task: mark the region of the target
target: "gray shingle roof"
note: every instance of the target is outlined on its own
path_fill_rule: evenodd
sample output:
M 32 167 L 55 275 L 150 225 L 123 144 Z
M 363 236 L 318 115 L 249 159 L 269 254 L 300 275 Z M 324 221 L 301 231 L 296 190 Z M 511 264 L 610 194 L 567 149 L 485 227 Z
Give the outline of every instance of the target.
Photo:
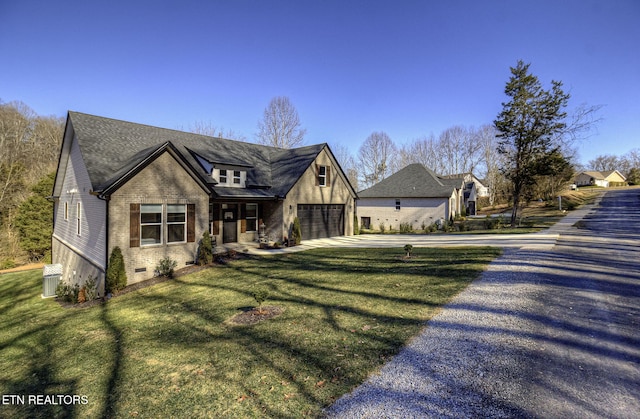
M 420 164 L 411 164 L 373 186 L 358 193 L 359 198 L 441 198 L 452 196 L 455 186 L 449 184 L 450 181 L 443 182 L 433 171 Z
M 218 195 L 263 198 L 284 196 L 327 144 L 320 144 L 288 150 L 173 130 L 69 111 L 68 119 L 75 133 L 94 191 L 101 192 L 111 186 L 123 176 L 169 143 L 209 188 Z M 241 192 L 215 186 L 215 180 L 209 175 L 198 161 L 196 154 L 208 162 L 246 167 L 247 173 L 247 188 Z

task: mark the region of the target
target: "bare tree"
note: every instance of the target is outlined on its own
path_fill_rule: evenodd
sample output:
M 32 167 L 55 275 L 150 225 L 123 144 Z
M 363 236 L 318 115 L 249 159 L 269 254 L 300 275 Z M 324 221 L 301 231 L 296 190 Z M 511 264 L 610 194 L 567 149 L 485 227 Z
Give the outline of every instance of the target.
M 636 148 L 631 150 L 624 155 L 619 159 L 619 166 L 615 169 L 620 171 L 625 177 L 629 177 L 629 173 L 634 169 L 640 169 L 640 149 Z
M 564 152 L 571 150 L 575 142 L 584 140 L 588 138 L 593 134 L 597 132 L 597 124 L 603 120 L 598 113 L 603 107 L 603 105 L 590 105 L 583 103 L 576 107 L 573 111 L 567 113 L 565 120 L 565 126 L 557 132 L 553 142 Z
M 280 96 L 272 99 L 267 107 L 264 111 L 263 119 L 258 124 L 257 143 L 282 148 L 294 148 L 300 146 L 304 143 L 304 137 L 307 131 L 302 128 L 297 110 L 294 107 L 288 97 Z
M 49 175 L 55 170 L 63 134 L 64 118 L 38 116 L 35 112 L 22 102 L 0 103 L 0 260 L 14 260 L 19 258 L 20 251 L 18 231 L 14 228 L 14 222 L 20 204 L 32 194 L 32 187 L 45 176 Z
M 476 134 L 474 129 L 461 126 L 454 126 L 442 132 L 439 138 L 439 149 L 441 153 L 443 164 L 442 174 L 448 175 L 473 172 L 480 161 L 482 156 L 482 145 L 477 139 Z
M 358 180 L 358 170 L 357 165 L 355 159 L 349 150 L 345 145 L 341 144 L 329 144 L 330 147 L 335 157 L 353 188 L 357 191 L 359 183 Z
M 476 132 L 476 140 L 481 145 L 482 151 L 482 160 L 478 175 L 484 177 L 485 185 L 488 189 L 489 195 L 489 204 L 492 205 L 496 204 L 500 194 L 505 188 L 506 180 L 500 171 L 500 167 L 504 165 L 503 156 L 497 151 L 498 145 L 497 132 L 494 126 L 490 125 L 482 125 Z
M 398 165 L 400 169 L 414 163 L 418 163 L 438 173 L 442 172 L 444 167 L 442 161 L 439 149 L 439 144 L 432 133 L 430 136 L 424 136 L 413 141 L 408 145 L 403 145 L 398 152 Z
M 222 138 L 245 142 L 247 138 L 243 135 L 238 133 L 232 130 L 226 130 L 221 126 L 217 126 L 210 121 L 197 121 L 191 125 L 188 130 L 193 133 L 214 137 Z
M 589 161 L 588 165 L 591 170 L 602 171 L 617 170 L 620 165 L 620 160 L 618 156 L 612 155 L 600 155 Z
M 393 161 L 397 152 L 397 148 L 389 136 L 383 132 L 373 132 L 364 142 L 358 150 L 358 161 L 361 184 L 366 188 L 375 184 L 387 177 L 392 173 Z

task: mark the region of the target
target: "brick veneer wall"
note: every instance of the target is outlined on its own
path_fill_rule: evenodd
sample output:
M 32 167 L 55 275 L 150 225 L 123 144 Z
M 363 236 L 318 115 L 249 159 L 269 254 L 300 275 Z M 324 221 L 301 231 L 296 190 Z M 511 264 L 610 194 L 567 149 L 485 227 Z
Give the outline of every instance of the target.
M 182 167 L 169 152 L 165 152 L 115 192 L 111 197 L 109 203 L 109 255 L 115 246 L 119 246 L 123 255 L 129 285 L 153 277 L 155 268 L 161 259 L 169 257 L 178 263 L 176 270 L 196 260 L 198 244 L 204 231 L 208 229 L 209 196 L 190 175 Z M 166 244 L 166 224 L 163 225 L 164 231 L 163 235 L 165 243 L 151 246 L 130 247 L 130 203 L 145 204 L 195 204 L 195 242 Z

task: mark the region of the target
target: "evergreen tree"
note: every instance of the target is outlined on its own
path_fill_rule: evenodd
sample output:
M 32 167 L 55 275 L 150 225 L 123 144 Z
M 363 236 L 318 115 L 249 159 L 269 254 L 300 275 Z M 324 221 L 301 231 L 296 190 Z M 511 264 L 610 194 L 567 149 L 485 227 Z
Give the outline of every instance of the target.
M 513 209 L 511 219 L 512 228 L 516 226 L 517 213 L 524 195 L 535 183 L 542 167 L 540 162 L 552 153 L 560 151 L 556 141 L 566 126 L 564 120 L 567 114 L 562 111 L 566 106 L 570 96 L 562 91 L 562 82 L 552 80 L 552 90 L 544 90 L 537 77 L 528 72 L 530 65 L 518 60 L 517 66 L 511 69 L 512 75 L 506 85 L 505 93 L 510 99 L 507 103 L 502 103 L 503 109 L 494 122 L 495 126 L 499 133 L 498 152 L 507 157 L 501 171 L 512 184 L 513 192 Z
M 302 234 L 301 233 L 301 226 L 298 217 L 295 217 L 293 223 L 292 231 L 292 235 L 295 241 L 295 244 L 298 245 L 301 243 Z
M 202 239 L 198 251 L 198 263 L 201 265 L 205 265 L 211 263 L 213 255 L 213 249 L 211 237 L 207 231 L 204 231 Z
M 53 203 L 46 199 L 51 195 L 55 174 L 50 174 L 38 182 L 32 189 L 33 195 L 23 202 L 18 208 L 18 213 L 14 221 L 19 233 L 19 240 L 20 246 L 24 251 L 28 252 L 31 260 L 42 260 L 51 249 Z
M 627 181 L 629 185 L 640 185 L 640 169 L 635 167 L 631 169 L 630 170 L 627 175 Z
M 106 274 L 106 291 L 113 293 L 125 288 L 127 284 L 127 279 L 123 256 L 120 248 L 116 246 L 113 249 L 110 256 Z

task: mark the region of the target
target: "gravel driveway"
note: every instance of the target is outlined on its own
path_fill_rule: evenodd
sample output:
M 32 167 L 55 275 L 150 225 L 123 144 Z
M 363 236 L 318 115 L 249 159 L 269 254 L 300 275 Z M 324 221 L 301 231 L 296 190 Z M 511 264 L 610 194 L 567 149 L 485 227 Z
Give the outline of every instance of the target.
M 490 265 L 486 272 L 427 324 L 426 328 L 376 375 L 326 410 L 327 417 L 348 418 L 496 417 L 593 418 L 607 417 L 640 418 L 640 189 L 609 191 L 596 208 L 579 223 L 581 228 L 563 227 L 556 245 L 551 249 L 510 248 Z

